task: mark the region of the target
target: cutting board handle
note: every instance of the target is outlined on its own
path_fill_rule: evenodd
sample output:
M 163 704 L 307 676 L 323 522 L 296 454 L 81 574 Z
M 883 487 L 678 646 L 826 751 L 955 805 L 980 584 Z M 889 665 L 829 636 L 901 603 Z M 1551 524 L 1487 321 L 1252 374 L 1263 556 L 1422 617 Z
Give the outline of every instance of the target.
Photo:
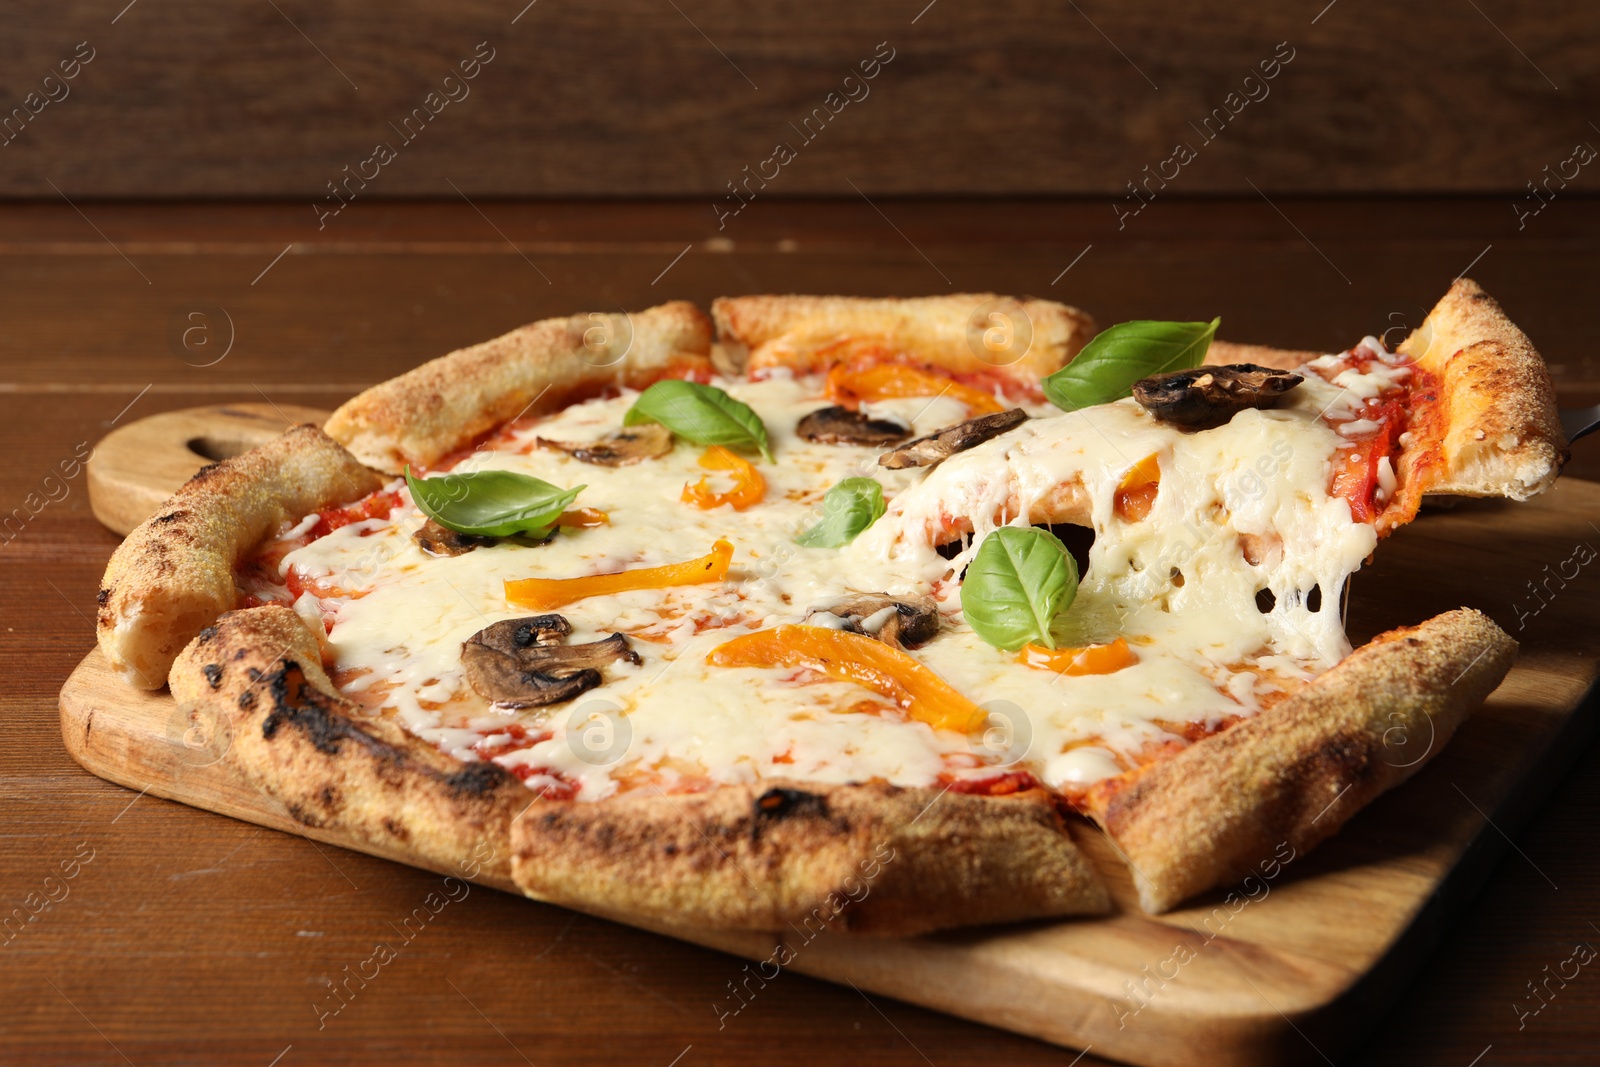
M 120 427 L 99 441 L 88 461 L 86 477 L 91 508 L 98 521 L 124 536 L 153 514 L 172 493 L 205 465 L 236 455 L 276 437 L 289 427 L 303 423 L 323 424 L 330 414 L 326 411 L 293 405 L 240 403 L 202 406 L 152 415 Z

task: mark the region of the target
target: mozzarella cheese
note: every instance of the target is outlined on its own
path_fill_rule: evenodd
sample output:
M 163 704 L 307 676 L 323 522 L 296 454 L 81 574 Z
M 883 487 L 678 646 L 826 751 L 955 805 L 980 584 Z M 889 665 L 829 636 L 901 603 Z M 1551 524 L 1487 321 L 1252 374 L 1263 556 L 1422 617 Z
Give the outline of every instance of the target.
M 1155 420 L 1130 399 L 1070 414 L 1043 407 L 1022 427 L 929 468 L 893 472 L 876 465 L 877 450 L 806 443 L 793 432 L 800 417 L 823 405 L 821 379 L 783 376 L 715 383 L 761 414 L 778 458 L 759 467 L 768 484 L 765 501 L 747 510 L 701 510 L 680 500 L 683 485 L 704 477 L 699 448 L 681 441 L 668 456 L 627 467 L 604 469 L 534 445 L 534 436 L 580 442 L 614 430 L 637 394 L 581 403 L 500 438 L 453 469 L 517 471 L 563 486 L 586 485 L 577 504 L 609 513 L 609 526 L 563 532 L 539 548 L 501 544 L 447 559 L 426 556 L 411 540 L 425 518 L 405 496 L 389 518 L 357 522 L 287 553 L 280 566 L 337 593 L 295 607 L 327 618 L 327 643 L 346 693 L 399 717 L 409 730 L 463 759 L 493 758 L 537 788 L 576 783 L 583 800 L 649 784 L 667 791 L 780 776 L 824 783 L 880 779 L 910 787 L 994 774 L 996 765 L 1027 769 L 1051 786 L 1078 788 L 1119 773 L 1187 723 L 1214 727 L 1334 664 L 1349 651 L 1337 610 L 1343 583 L 1375 546 L 1376 534 L 1327 489 L 1341 440 L 1322 412 L 1365 382 L 1330 384 L 1313 374 L 1275 410 L 1246 410 L 1220 428 L 1189 434 Z M 925 593 L 939 601 L 945 624 L 935 639 L 913 653 L 1005 727 L 970 737 L 912 721 L 869 691 L 841 681 L 797 679 L 792 669 L 715 668 L 705 660 L 716 644 L 749 630 L 796 622 L 854 592 Z M 607 666 L 604 684 L 566 705 L 513 713 L 494 710 L 468 688 L 460 663 L 460 643 L 490 623 L 527 614 L 505 600 L 503 581 L 529 577 L 570 577 L 678 562 L 704 554 L 719 537 L 737 548 L 727 583 L 591 597 L 563 608 L 577 642 L 628 632 L 643 664 Z M 1062 486 L 1079 484 L 1095 539 L 1077 596 L 1060 627 L 1065 644 L 1129 639 L 1140 661 L 1114 674 L 1076 677 L 1030 667 L 981 641 L 962 621 L 958 579 L 983 537 L 1002 523 L 1045 522 Z M 801 548 L 793 538 L 818 520 L 826 488 L 852 475 L 877 478 L 890 504 L 887 514 L 844 549 Z M 1148 517 L 1129 523 L 1115 510 L 1116 487 L 1133 466 L 1153 454 L 1160 467 L 1159 489 Z M 886 401 L 871 408 L 925 433 L 966 418 L 965 406 L 946 398 Z M 934 544 L 954 519 L 972 530 L 952 559 Z

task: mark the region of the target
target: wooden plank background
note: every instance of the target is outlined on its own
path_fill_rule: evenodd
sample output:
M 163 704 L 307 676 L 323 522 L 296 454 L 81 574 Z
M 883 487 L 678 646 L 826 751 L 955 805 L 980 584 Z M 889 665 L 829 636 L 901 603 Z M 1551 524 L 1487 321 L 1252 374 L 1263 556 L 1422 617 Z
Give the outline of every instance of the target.
M 1201 319 L 1221 315 L 1223 338 L 1293 348 L 1336 347 L 1384 330 L 1392 343 L 1416 326 L 1457 275 L 1469 271 L 1533 337 L 1568 405 L 1600 402 L 1600 354 L 1592 343 L 1595 248 L 1600 247 L 1600 199 L 1557 200 L 1521 232 L 1501 199 L 1267 201 L 1253 195 L 1229 201 L 1158 201 L 1120 232 L 1110 212 L 1094 201 L 896 202 L 873 207 L 860 201 L 753 204 L 732 240 L 695 203 L 490 203 L 357 203 L 322 233 L 297 205 L 82 205 L 84 213 L 60 203 L 0 208 L 0 295 L 30 305 L 0 332 L 4 379 L 22 384 L 73 380 L 81 390 L 214 389 L 258 401 L 257 384 L 293 382 L 275 401 L 300 402 L 297 391 L 328 388 L 345 396 L 439 355 L 541 318 L 601 308 L 635 310 L 679 297 L 706 307 L 719 294 L 820 291 L 909 296 L 964 290 L 1036 295 L 1077 304 L 1107 324 L 1138 318 Z M 173 329 L 204 322 L 213 348 L 183 348 Z
M 1600 188 L 1600 175 L 1569 161 L 1578 142 L 1600 143 L 1600 27 L 1591 0 L 1387 4 L 1372 0 L 1290 0 L 1269 5 L 1217 0 L 1057 0 L 721 3 L 710 0 L 481 0 L 321 3 L 304 0 L 25 0 L 7 5 L 0 41 L 0 105 L 10 117 L 0 152 L 0 197 L 282 197 L 310 206 L 386 141 L 396 152 L 355 197 L 686 196 L 709 206 L 788 141 L 795 153 L 756 195 L 1069 194 L 1116 198 L 1187 143 L 1197 158 L 1167 165 L 1170 182 L 1149 187 L 1160 196 L 1224 193 L 1475 192 L 1526 194 L 1526 183 L 1565 170 L 1553 192 Z M 455 93 L 409 142 L 398 130 L 433 91 Z M 443 81 L 476 53 L 493 58 L 467 83 Z M 870 81 L 846 83 L 873 56 L 891 57 Z M 818 107 L 828 122 L 808 141 L 799 129 Z M 1227 128 L 1203 124 L 1220 107 Z M 1289 56 L 1266 81 L 1260 67 Z

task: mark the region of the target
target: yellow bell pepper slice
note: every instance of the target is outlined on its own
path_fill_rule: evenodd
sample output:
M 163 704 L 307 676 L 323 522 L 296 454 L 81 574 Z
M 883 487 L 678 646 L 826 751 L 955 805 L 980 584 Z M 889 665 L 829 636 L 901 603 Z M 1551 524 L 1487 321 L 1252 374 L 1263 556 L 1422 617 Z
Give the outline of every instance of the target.
M 731 542 L 718 540 L 708 555 L 681 563 L 566 579 L 531 578 L 504 582 L 506 598 L 517 605 L 537 610 L 551 610 L 585 598 L 635 590 L 663 588 L 721 582 L 726 576 L 734 549 Z
M 738 511 L 743 511 L 763 500 L 766 490 L 766 482 L 754 465 L 722 446 L 712 446 L 699 459 L 700 466 L 709 470 L 730 471 L 734 480 L 734 488 L 727 493 L 717 493 L 710 488 L 709 477 L 702 477 L 698 482 L 685 484 L 681 498 L 685 502 L 706 510 L 728 504 Z
M 853 370 L 844 364 L 838 364 L 828 373 L 826 394 L 838 404 L 855 410 L 861 403 L 893 398 L 947 395 L 965 404 L 973 414 L 996 413 L 1007 409 L 995 397 L 978 389 L 903 364 L 881 363 Z
M 1157 454 L 1151 454 L 1134 465 L 1124 476 L 1117 488 L 1114 499 L 1114 511 L 1126 521 L 1135 523 L 1145 519 L 1153 505 L 1159 489 L 1160 469 Z
M 802 667 L 857 684 L 893 701 L 915 719 L 937 728 L 967 732 L 981 727 L 987 720 L 986 713 L 917 659 L 871 637 L 823 627 L 790 624 L 739 636 L 717 647 L 706 657 L 709 664 L 726 667 Z
M 572 528 L 593 528 L 609 525 L 610 521 L 608 513 L 599 509 L 585 507 L 562 512 L 558 517 L 555 524 L 559 527 Z
M 1018 653 L 1018 661 L 1031 667 L 1052 670 L 1060 674 L 1075 676 L 1110 674 L 1137 663 L 1139 658 L 1130 648 L 1126 639 L 1120 637 L 1108 644 L 1094 645 L 1081 648 L 1066 648 L 1048 649 L 1032 644 L 1025 645 Z

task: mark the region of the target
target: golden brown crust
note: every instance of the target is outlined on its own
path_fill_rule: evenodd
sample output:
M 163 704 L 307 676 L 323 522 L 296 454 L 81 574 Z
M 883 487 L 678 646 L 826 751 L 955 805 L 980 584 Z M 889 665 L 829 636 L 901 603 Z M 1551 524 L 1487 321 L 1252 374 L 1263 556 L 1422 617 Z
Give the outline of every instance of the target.
M 1032 384 L 1066 364 L 1095 335 L 1094 319 L 1078 309 L 1052 301 L 997 296 L 991 292 L 919 298 L 875 299 L 837 296 L 773 295 L 718 298 L 711 307 L 719 342 L 727 349 L 749 352 L 747 358 L 734 360 L 751 373 L 782 366 L 801 372 L 820 370 L 855 353 L 861 344 L 884 346 L 956 373 L 994 371 Z
M 1305 851 L 1332 834 L 1369 801 L 1413 775 L 1500 683 L 1515 657 L 1517 643 L 1480 612 L 1459 608 L 1414 627 L 1384 633 L 1277 706 L 1128 776 L 1093 813 L 1131 867 L 1143 909 L 1159 914 L 1204 889 L 1232 883 L 1276 857 Z
M 173 697 L 225 750 L 225 757 L 247 780 L 283 805 L 290 815 L 307 826 L 335 828 L 377 848 L 402 851 L 434 867 L 457 869 L 475 859 L 489 878 L 509 879 L 509 825 L 532 798 L 528 790 L 498 765 L 489 762 L 461 763 L 408 733 L 387 717 L 362 715 L 359 707 L 339 694 L 321 667 L 316 638 L 294 612 L 278 605 L 227 612 L 199 634 L 180 655 L 171 672 Z
M 1110 906 L 1108 893 L 1041 791 L 1001 799 L 876 784 L 833 785 L 765 779 L 757 784 L 726 785 L 705 793 L 674 795 L 640 791 L 596 802 L 541 803 L 513 826 L 513 878 L 533 898 L 683 925 L 708 925 L 723 929 L 777 930 L 818 924 L 866 934 L 909 935 L 946 927 L 1105 912 Z
M 314 426 L 300 426 L 262 446 L 199 471 L 154 514 L 131 533 L 110 559 L 100 590 L 97 634 L 100 647 L 113 667 L 133 684 L 148 689 L 161 688 L 176 654 L 204 627 L 237 603 L 235 568 L 240 559 L 269 533 L 324 507 L 357 499 L 379 489 L 382 480 Z
M 1396 350 L 1439 379 L 1443 410 L 1442 469 L 1426 489 L 1428 493 L 1527 499 L 1552 485 L 1568 453 L 1559 420 L 1553 384 L 1544 363 L 1527 337 L 1509 320 L 1496 302 L 1469 278 L 1457 280 L 1420 326 Z
M 676 301 L 631 314 L 590 313 L 538 321 L 491 340 L 442 356 L 359 394 L 336 410 L 326 424 L 327 433 L 372 467 L 396 474 L 407 464 L 426 465 L 520 415 L 549 412 L 610 387 L 646 385 L 680 364 L 710 365 L 711 325 L 704 313 L 688 302 Z

